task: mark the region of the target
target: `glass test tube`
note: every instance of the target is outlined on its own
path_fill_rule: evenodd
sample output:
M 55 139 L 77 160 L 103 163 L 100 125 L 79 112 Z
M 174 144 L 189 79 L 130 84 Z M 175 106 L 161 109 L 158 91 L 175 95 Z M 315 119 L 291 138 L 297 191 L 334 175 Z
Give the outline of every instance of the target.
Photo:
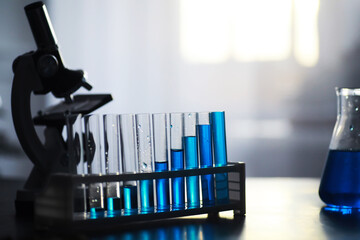
M 170 137 L 171 159 L 171 171 L 181 170 L 185 169 L 184 168 L 184 155 L 182 138 L 183 138 L 183 113 L 170 113 Z M 179 209 L 183 209 L 185 206 L 185 186 L 183 177 L 177 177 L 171 179 L 172 193 L 172 209 L 174 210 Z
M 121 150 L 122 158 L 121 156 L 123 171 L 125 173 L 133 173 L 137 172 L 136 150 L 135 131 L 134 114 L 122 114 L 119 116 L 120 122 L 120 128 L 121 146 L 122 152 Z M 137 186 L 136 181 L 125 181 L 123 184 L 123 201 L 124 213 L 127 214 L 137 213 L 138 209 L 137 190 Z
M 85 126 L 85 130 L 86 144 L 85 146 L 86 160 L 89 174 L 96 174 L 100 175 L 103 173 L 102 164 L 101 151 L 100 124 L 99 115 L 88 115 L 84 117 Z M 103 213 L 104 209 L 103 183 L 93 183 L 89 185 L 89 201 L 90 213 L 93 217 Z
M 117 174 L 117 175 L 121 173 L 120 160 L 120 133 L 119 129 L 118 118 L 116 114 L 109 114 L 103 116 L 104 136 L 105 160 L 105 164 L 106 174 Z M 120 182 L 106 182 L 107 200 L 107 206 L 108 214 L 117 210 L 121 210 L 120 187 Z
M 163 113 L 157 114 L 152 114 L 153 128 L 154 152 L 155 171 L 158 172 L 168 171 L 168 162 L 167 131 L 168 127 L 167 114 Z M 157 210 L 164 210 L 169 209 L 169 179 L 156 179 L 156 188 Z
M 226 141 L 225 118 L 225 112 L 211 112 L 211 125 L 213 141 L 214 154 L 214 158 L 215 166 L 227 166 L 227 154 Z M 216 182 L 216 200 L 220 202 L 228 201 L 229 197 L 228 188 L 228 173 L 219 173 L 215 174 Z
M 82 122 L 82 118 L 81 113 L 77 115 L 70 115 L 66 116 L 67 141 L 67 145 L 69 154 L 69 158 L 70 172 L 81 175 L 85 174 L 84 153 L 82 131 L 83 133 Z M 86 204 L 86 188 L 85 184 L 81 184 L 75 188 L 74 201 L 74 212 L 82 212 L 86 213 L 87 209 Z
M 137 147 L 138 155 L 138 169 L 140 173 L 147 172 L 153 172 L 153 166 L 152 159 L 153 161 L 152 150 L 151 128 L 150 119 L 150 114 L 135 114 L 136 122 Z M 146 212 L 153 211 L 154 205 L 154 198 L 153 180 L 140 180 L 140 194 L 141 212 Z
M 185 155 L 185 165 L 186 169 L 194 169 L 199 168 L 198 157 L 197 145 L 196 128 L 196 113 L 184 113 L 183 117 L 184 121 L 184 138 L 183 136 Z M 187 200 L 187 204 L 189 208 L 197 207 L 200 205 L 199 182 L 199 176 L 190 176 L 186 178 Z
M 210 122 L 210 112 L 202 112 L 198 113 L 197 124 L 197 131 L 198 135 L 199 147 L 200 167 L 203 168 L 213 167 L 212 144 Z M 207 175 L 201 175 L 202 197 L 203 203 L 206 207 L 206 205 L 211 205 L 215 203 L 214 182 L 214 177 L 212 173 Z

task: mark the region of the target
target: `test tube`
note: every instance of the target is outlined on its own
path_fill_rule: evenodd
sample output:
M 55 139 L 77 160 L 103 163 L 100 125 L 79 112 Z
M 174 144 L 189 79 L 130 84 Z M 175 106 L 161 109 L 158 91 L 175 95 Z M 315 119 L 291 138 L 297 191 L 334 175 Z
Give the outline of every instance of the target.
M 85 174 L 84 154 L 83 150 L 82 123 L 82 118 L 81 114 L 68 115 L 65 117 L 66 121 L 67 146 L 69 155 L 69 160 L 70 172 L 74 174 Z
M 153 165 L 152 146 L 151 131 L 150 114 L 135 114 L 136 122 L 137 147 L 138 157 L 138 168 L 139 172 L 144 173 L 153 171 Z M 152 179 L 148 180 L 140 180 L 140 194 L 141 212 L 150 212 L 154 210 L 154 197 L 153 180 Z
M 88 115 L 84 117 L 85 127 L 85 132 L 86 144 L 85 146 L 86 160 L 89 174 L 96 174 L 100 175 L 103 173 L 102 164 L 101 151 L 100 124 L 99 115 Z M 93 218 L 104 212 L 104 207 L 103 184 L 101 183 L 93 183 L 89 185 L 89 201 L 90 213 Z
M 223 166 L 227 166 L 227 154 L 226 141 L 225 118 L 225 112 L 211 112 L 211 125 L 214 153 L 214 161 L 216 167 Z M 219 202 L 224 202 L 228 201 L 229 197 L 228 184 L 228 173 L 219 173 L 215 174 L 216 184 L 216 200 Z
M 182 143 L 183 137 L 183 113 L 170 113 L 170 140 L 171 162 L 171 171 L 184 170 L 184 160 L 183 141 Z M 171 179 L 172 193 L 172 209 L 175 210 L 183 209 L 185 206 L 185 186 L 183 177 L 177 177 Z
M 82 131 L 83 133 L 82 118 L 81 114 L 76 115 L 67 115 L 66 118 L 67 140 L 67 144 L 69 156 L 69 162 L 70 168 L 71 173 L 82 175 L 85 174 L 84 153 Z M 75 188 L 74 201 L 74 212 L 81 212 L 86 213 L 87 210 L 86 205 L 86 188 L 85 184 L 80 184 Z
M 201 112 L 196 116 L 198 116 L 197 121 L 197 131 L 198 135 L 199 147 L 200 167 L 203 168 L 213 167 L 212 144 L 210 122 L 210 112 Z M 214 181 L 214 177 L 211 173 L 207 175 L 201 175 L 202 197 L 203 203 L 205 206 L 215 204 Z
M 153 128 L 154 151 L 155 171 L 158 172 L 168 171 L 168 161 L 167 132 L 168 126 L 167 115 L 164 113 L 152 114 Z M 169 179 L 156 179 L 156 190 L 157 208 L 159 211 L 169 209 Z
M 185 165 L 186 169 L 194 169 L 199 168 L 198 157 L 197 145 L 196 128 L 196 113 L 192 112 L 193 113 L 184 113 L 183 117 L 184 121 L 184 138 L 183 136 L 185 155 Z M 199 176 L 190 176 L 186 178 L 187 200 L 187 204 L 189 208 L 197 207 L 200 205 L 199 182 Z
M 121 147 L 122 151 L 121 152 L 122 167 L 124 173 L 133 173 L 137 172 L 136 150 L 135 131 L 134 114 L 122 114 L 119 116 L 120 122 L 120 127 Z M 137 186 L 136 181 L 125 181 L 123 184 L 123 202 L 124 212 L 126 215 L 130 214 L 137 213 L 138 208 L 137 193 Z
M 105 164 L 106 174 L 115 174 L 119 175 L 121 173 L 120 162 L 120 133 L 119 129 L 118 118 L 116 114 L 109 114 L 103 116 L 104 135 L 104 144 L 105 152 L 104 150 L 105 158 Z M 114 213 L 119 210 L 121 210 L 120 187 L 120 182 L 106 182 L 107 198 L 107 205 L 108 215 Z

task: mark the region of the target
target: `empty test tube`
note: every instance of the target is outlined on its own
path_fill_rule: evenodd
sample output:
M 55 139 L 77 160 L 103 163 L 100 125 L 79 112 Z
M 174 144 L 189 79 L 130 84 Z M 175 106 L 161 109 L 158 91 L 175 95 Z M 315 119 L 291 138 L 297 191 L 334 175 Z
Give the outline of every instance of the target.
M 153 171 L 153 165 L 152 146 L 151 131 L 150 114 L 135 114 L 136 122 L 136 131 L 137 141 L 138 163 L 138 168 L 139 172 L 144 173 Z M 154 210 L 154 197 L 153 180 L 152 179 L 148 180 L 140 180 L 140 192 L 141 212 L 150 212 Z
M 172 171 L 183 170 L 184 168 L 184 163 L 183 138 L 183 113 L 170 113 L 170 134 L 171 168 Z M 183 177 L 177 177 L 171 179 L 172 207 L 173 210 L 182 209 L 185 207 L 185 186 Z
M 225 118 L 225 112 L 211 112 L 211 126 L 213 142 L 214 154 L 214 158 L 215 166 L 219 167 L 220 166 L 227 166 L 227 154 L 226 141 Z M 219 202 L 224 202 L 228 201 L 229 197 L 228 188 L 228 173 L 219 173 L 215 175 L 216 181 L 216 200 Z
M 199 112 L 197 120 L 197 133 L 199 145 L 200 168 L 204 168 L 213 167 L 212 144 L 211 134 L 210 121 L 210 112 Z M 214 177 L 213 174 L 201 175 L 202 199 L 204 205 L 211 205 L 215 203 L 214 182 Z
M 120 129 L 121 147 L 122 151 L 121 152 L 122 167 L 124 173 L 133 173 L 137 172 L 136 148 L 135 133 L 135 120 L 133 114 L 122 114 L 119 116 L 120 124 Z M 138 209 L 137 190 L 137 185 L 136 181 L 125 181 L 123 184 L 123 203 L 124 213 L 128 215 L 129 214 L 137 213 Z
M 98 115 L 88 115 L 84 117 L 85 127 L 85 132 L 86 142 L 85 146 L 86 160 L 89 174 L 96 174 L 100 175 L 103 173 L 102 164 L 101 151 L 100 128 L 100 121 Z M 103 183 L 93 183 L 89 185 L 89 200 L 90 214 L 94 217 L 98 216 L 99 214 L 103 214 L 104 210 L 104 206 Z
M 70 115 L 66 116 L 67 141 L 67 145 L 69 154 L 69 160 L 70 172 L 76 174 L 82 175 L 85 174 L 84 153 L 82 132 L 83 132 L 82 118 L 81 113 L 77 115 Z M 86 213 L 87 209 L 86 202 L 86 188 L 85 184 L 80 184 L 75 188 L 74 199 L 74 212 L 81 212 Z
M 167 114 L 164 113 L 152 114 L 153 129 L 154 151 L 155 171 L 158 172 L 168 171 L 168 162 L 167 131 L 168 127 Z M 169 179 L 156 179 L 156 188 L 157 210 L 164 210 L 169 209 Z
M 116 114 L 109 114 L 103 116 L 104 136 L 105 160 L 105 164 L 106 174 L 117 174 L 117 175 L 121 173 L 120 162 L 120 133 L 119 129 L 118 118 Z M 116 211 L 121 210 L 120 187 L 120 182 L 107 182 L 106 185 L 107 201 L 107 205 L 108 215 L 113 213 Z
M 185 165 L 186 169 L 194 169 L 199 168 L 198 157 L 197 145 L 196 128 L 196 113 L 184 113 L 183 117 L 184 121 L 184 138 L 183 136 L 185 155 Z M 197 207 L 200 205 L 199 182 L 199 176 L 190 176 L 186 178 L 187 200 L 187 204 L 189 208 Z
M 82 133 L 83 127 L 82 122 L 82 118 L 81 114 L 77 114 L 79 115 L 67 115 L 66 118 L 67 141 L 67 145 L 69 154 L 70 162 L 69 164 L 70 168 L 70 172 L 76 174 L 84 174 L 85 172 L 84 156 L 83 147 L 83 140 Z

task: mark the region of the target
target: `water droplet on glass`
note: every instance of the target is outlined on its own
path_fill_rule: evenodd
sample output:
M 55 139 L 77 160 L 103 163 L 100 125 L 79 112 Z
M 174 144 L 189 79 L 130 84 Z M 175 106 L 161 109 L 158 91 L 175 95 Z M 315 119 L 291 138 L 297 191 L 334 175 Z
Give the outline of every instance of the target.
M 350 125 L 350 131 L 353 131 L 354 129 L 353 125 Z
M 174 125 L 170 125 L 170 128 L 174 127 L 172 126 Z
M 147 164 L 145 162 L 141 165 L 143 165 L 143 168 L 147 168 Z
M 138 128 L 140 129 L 141 128 L 141 124 L 138 124 Z
M 358 111 L 360 109 L 357 107 L 356 106 L 355 111 Z
M 189 119 L 191 117 L 191 113 L 189 113 L 188 115 Z

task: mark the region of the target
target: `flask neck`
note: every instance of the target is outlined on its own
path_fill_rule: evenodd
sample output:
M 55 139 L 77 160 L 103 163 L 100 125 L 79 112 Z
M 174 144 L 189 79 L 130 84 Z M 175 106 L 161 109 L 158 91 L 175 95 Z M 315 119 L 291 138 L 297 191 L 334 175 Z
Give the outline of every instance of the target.
M 338 101 L 337 99 L 338 104 L 337 109 L 337 113 L 338 117 L 345 116 L 350 117 L 353 115 L 360 115 L 360 96 L 354 96 L 342 95 L 338 95 Z
M 350 94 L 342 92 L 337 91 L 337 119 L 330 144 L 330 149 L 333 150 L 359 151 L 360 151 L 360 95 L 356 94 Z

